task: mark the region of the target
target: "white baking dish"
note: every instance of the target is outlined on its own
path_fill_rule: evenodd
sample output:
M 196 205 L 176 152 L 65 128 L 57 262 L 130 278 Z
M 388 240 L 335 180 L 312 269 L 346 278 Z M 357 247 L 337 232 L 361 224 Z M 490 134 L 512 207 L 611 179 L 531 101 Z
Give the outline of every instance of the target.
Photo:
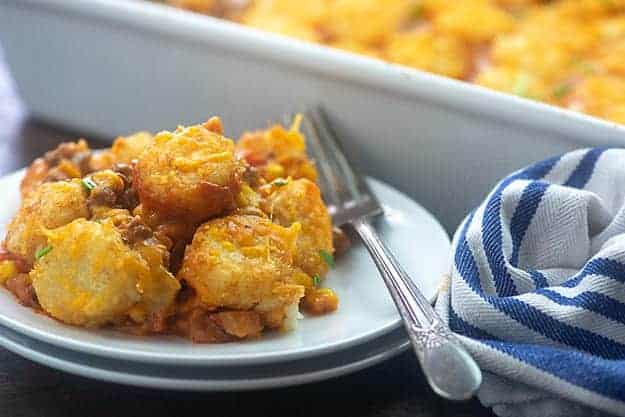
M 451 231 L 468 209 L 480 201 L 497 178 L 532 161 L 579 146 L 625 145 L 625 127 L 615 124 L 399 66 L 243 27 L 235 24 L 138 0 L 0 0 L 0 40 L 25 102 L 36 116 L 111 138 L 138 129 L 174 128 L 177 124 L 196 122 L 214 114 L 222 115 L 228 133 L 234 137 L 244 128 L 264 126 L 270 120 L 281 120 L 282 115 L 320 103 L 327 108 L 338 131 L 367 172 L 398 187 L 432 210 Z

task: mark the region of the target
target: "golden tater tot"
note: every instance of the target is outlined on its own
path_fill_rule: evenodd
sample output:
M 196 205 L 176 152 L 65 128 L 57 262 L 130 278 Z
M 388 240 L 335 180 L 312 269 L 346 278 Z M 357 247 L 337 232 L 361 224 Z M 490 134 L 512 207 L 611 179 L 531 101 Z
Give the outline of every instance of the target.
M 43 183 L 82 177 L 91 170 L 91 160 L 92 154 L 85 140 L 82 139 L 76 142 L 67 142 L 59 144 L 56 148 L 50 151 L 46 152 L 44 156 L 35 160 L 28 168 L 20 186 L 20 190 L 23 198 L 29 193 Z
M 295 265 L 311 276 L 323 277 L 328 271 L 328 262 L 334 251 L 333 246 L 333 236 L 331 220 L 327 209 L 322 200 L 318 186 L 314 183 L 306 179 L 290 181 L 283 185 L 268 184 L 270 194 L 263 205 L 264 210 L 273 221 L 287 228 L 296 223 L 302 226 L 298 238 L 294 261 Z
M 369 45 L 378 45 L 385 41 L 389 35 L 399 30 L 414 18 L 415 12 L 419 6 L 419 0 L 386 0 L 381 8 L 379 0 L 336 0 L 327 10 L 327 18 L 323 23 L 323 28 L 335 39 L 351 39 Z
M 26 197 L 16 215 L 8 226 L 4 244 L 7 250 L 22 257 L 32 264 L 38 250 L 46 246 L 46 230 L 59 227 L 79 218 L 85 218 L 89 216 L 89 211 L 87 205 L 87 194 L 79 179 L 70 181 L 49 182 L 41 185 Z
M 78 219 L 64 226 L 47 232 L 49 251 L 38 259 L 30 275 L 39 303 L 48 314 L 66 323 L 90 327 L 95 327 L 110 323 L 121 322 L 134 306 L 142 309 L 143 316 L 134 314 L 135 320 L 140 320 L 149 314 L 158 312 L 147 308 L 164 309 L 172 303 L 179 288 L 178 281 L 163 269 L 156 275 L 147 260 L 124 243 L 120 234 L 110 222 L 99 223 L 82 219 Z M 148 308 L 140 304 L 147 299 Z
M 245 165 L 236 157 L 233 141 L 209 130 L 203 124 L 187 127 L 180 127 L 174 132 L 165 131 L 156 135 L 153 143 L 143 153 L 133 173 L 133 179 L 139 198 L 144 210 L 153 211 L 163 218 L 181 218 L 189 222 L 205 220 L 233 207 L 236 196 L 240 189 L 240 179 Z
M 577 110 L 582 110 L 590 114 L 600 115 L 607 114 L 611 120 L 625 124 L 625 80 L 621 78 L 612 76 L 589 76 L 574 88 L 567 102 L 570 107 Z
M 142 131 L 131 135 L 123 137 L 123 136 L 118 137 L 114 142 L 111 148 L 111 152 L 114 158 L 115 162 L 129 164 L 135 159 L 138 159 L 142 152 L 153 143 L 153 135 L 146 131 Z
M 548 102 L 551 98 L 552 92 L 540 77 L 536 77 L 527 72 L 517 70 L 513 68 L 501 66 L 491 68 L 480 73 L 475 82 L 480 85 L 488 87 L 497 90 L 510 93 L 521 97 L 537 99 Z
M 625 29 L 621 38 L 610 43 L 604 45 L 596 51 L 594 62 L 595 66 L 598 71 L 609 73 L 616 76 L 622 80 L 625 79 Z M 615 103 L 619 103 L 617 100 Z
M 299 2 L 294 2 L 291 0 L 274 0 L 270 1 L 253 1 L 245 11 L 241 17 L 241 21 L 249 26 L 272 32 L 280 33 L 304 40 L 318 42 L 322 40 L 322 33 L 317 29 L 327 13 L 327 6 L 328 0 L 323 0 Z
M 306 178 L 315 182 L 317 178 L 317 172 L 314 165 L 307 156 L 304 136 L 299 131 L 300 118 L 296 118 L 289 130 L 280 125 L 275 125 L 266 130 L 243 133 L 236 146 L 237 153 L 251 166 L 256 169 L 262 178 L 269 182 L 279 178 L 291 177 L 295 179 L 300 178 Z
M 415 32 L 397 34 L 390 39 L 386 52 L 388 59 L 394 62 L 414 67 L 420 69 L 456 78 L 465 78 L 470 70 L 470 57 L 467 51 L 465 43 L 459 38 L 453 35 L 440 35 L 428 30 Z
M 452 34 L 471 42 L 482 42 L 489 41 L 498 35 L 509 31 L 514 28 L 514 20 L 511 15 L 499 8 L 487 2 L 466 2 L 447 9 L 438 15 L 434 20 L 434 27 L 442 33 Z
M 36 158 L 27 169 L 25 175 L 20 184 L 20 190 L 22 198 L 24 198 L 31 192 L 45 181 L 47 176 L 49 172 L 49 167 L 43 158 Z
M 253 310 L 261 313 L 265 324 L 271 327 L 279 327 L 284 325 L 293 305 L 296 309 L 299 301 L 304 295 L 305 287 L 296 283 L 299 272 L 292 265 L 300 225 L 294 224 L 288 228 L 282 227 L 263 217 L 244 215 L 234 215 L 209 221 L 200 227 L 195 234 L 192 244 L 187 247 L 182 266 L 178 277 L 195 290 L 202 303 L 209 309 L 218 309 Z
M 550 12 L 541 12 L 533 15 L 525 20 L 515 32 L 499 36 L 492 45 L 491 55 L 493 67 L 505 66 L 526 72 L 546 83 L 551 83 L 564 77 L 572 68 L 575 61 L 581 56 L 595 46 L 599 33 L 595 24 L 571 18 L 566 18 Z M 579 30 L 579 25 L 585 25 L 584 31 Z M 559 30 L 544 30 L 555 26 Z

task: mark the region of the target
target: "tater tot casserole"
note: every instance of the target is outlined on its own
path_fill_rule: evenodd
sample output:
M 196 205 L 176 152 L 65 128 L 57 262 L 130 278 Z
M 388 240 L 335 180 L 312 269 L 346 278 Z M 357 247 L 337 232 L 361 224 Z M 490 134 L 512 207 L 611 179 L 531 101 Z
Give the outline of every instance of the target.
M 259 337 L 265 329 L 292 330 L 302 312 L 310 314 L 330 313 L 338 308 L 338 298 L 330 288 L 323 288 L 323 280 L 334 263 L 335 247 L 344 252 L 349 245 L 346 236 L 333 226 L 316 181 L 317 175 L 314 163 L 306 154 L 305 140 L 299 129 L 299 116 L 289 128 L 279 125 L 243 134 L 237 143 L 224 136 L 220 118 L 212 117 L 205 123 L 157 133 L 141 132 L 116 139 L 111 148 L 93 152 L 84 140 L 64 143 L 31 163 L 21 183 L 22 206 L 9 224 L 0 257 L 0 282 L 23 304 L 66 324 L 90 328 L 109 327 L 139 335 L 177 334 L 198 343 L 216 343 Z
M 548 103 L 625 124 L 625 0 L 311 0 L 163 0 L 171 5 L 233 20 L 246 25 L 370 56 L 477 84 L 497 90 Z

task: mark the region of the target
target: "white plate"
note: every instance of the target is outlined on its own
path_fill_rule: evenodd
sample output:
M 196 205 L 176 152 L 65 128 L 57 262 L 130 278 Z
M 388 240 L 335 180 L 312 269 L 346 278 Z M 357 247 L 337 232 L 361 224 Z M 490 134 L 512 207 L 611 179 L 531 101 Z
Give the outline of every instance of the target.
M 172 363 L 179 365 L 247 365 L 298 359 L 331 352 L 364 342 L 388 332 L 399 325 L 399 317 L 374 265 L 364 247 L 355 243 L 346 256 L 339 260 L 327 279 L 327 286 L 334 289 L 340 298 L 340 306 L 337 312 L 319 317 L 305 317 L 294 332 L 267 334 L 259 340 L 225 344 L 195 344 L 175 336 L 138 337 L 111 330 L 92 331 L 66 325 L 19 305 L 6 289 L 0 289 L 0 323 L 27 336 L 67 349 L 114 358 L 163 364 Z M 379 231 L 428 299 L 435 298 L 437 286 L 445 269 L 450 244 L 446 233 L 436 220 L 423 208 L 399 192 L 380 182 L 371 179 L 372 187 L 385 208 L 386 216 L 379 222 Z M 0 233 L 19 205 L 19 182 L 23 173 L 17 172 L 0 179 L 0 188 L 4 192 L 5 203 L 0 210 Z
M 392 357 L 408 348 L 409 343 L 402 328 L 344 352 L 327 354 L 304 361 L 286 362 L 271 365 L 243 367 L 177 367 L 173 365 L 159 365 L 113 360 L 70 351 L 26 337 L 0 325 L 0 345 L 17 354 L 40 364 L 73 374 L 95 379 L 129 385 L 165 389 L 203 391 L 234 391 L 273 388 L 297 385 L 320 381 L 358 371 Z

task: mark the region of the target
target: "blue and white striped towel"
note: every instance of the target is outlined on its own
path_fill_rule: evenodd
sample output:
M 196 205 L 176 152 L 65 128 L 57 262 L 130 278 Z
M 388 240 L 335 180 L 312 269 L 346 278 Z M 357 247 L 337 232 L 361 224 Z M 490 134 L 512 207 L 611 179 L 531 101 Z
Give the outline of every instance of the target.
M 501 416 L 589 416 L 603 414 L 590 408 L 625 416 L 625 149 L 584 149 L 546 160 L 514 173 L 499 183 L 482 204 L 466 218 L 454 236 L 450 274 L 439 295 L 437 309 L 453 331 L 459 335 L 484 371 L 484 383 L 479 393 L 480 400 Z

